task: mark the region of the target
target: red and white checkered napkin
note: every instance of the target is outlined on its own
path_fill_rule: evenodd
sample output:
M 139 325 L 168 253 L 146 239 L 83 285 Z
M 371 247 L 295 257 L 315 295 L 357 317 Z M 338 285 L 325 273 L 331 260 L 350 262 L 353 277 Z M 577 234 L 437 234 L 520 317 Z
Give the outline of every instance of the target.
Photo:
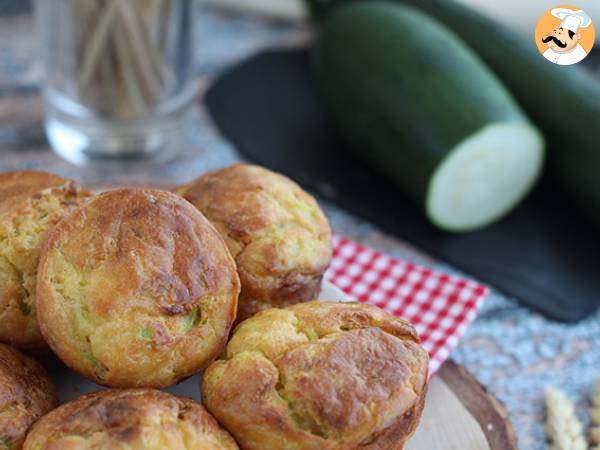
M 333 236 L 334 248 L 333 259 L 325 278 L 357 301 L 373 304 L 412 323 L 421 337 L 422 343 L 430 355 L 430 373 L 435 373 L 448 357 L 466 331 L 469 324 L 475 319 L 477 312 L 488 292 L 488 288 L 475 282 L 435 271 L 427 268 L 393 258 L 367 248 L 340 236 Z

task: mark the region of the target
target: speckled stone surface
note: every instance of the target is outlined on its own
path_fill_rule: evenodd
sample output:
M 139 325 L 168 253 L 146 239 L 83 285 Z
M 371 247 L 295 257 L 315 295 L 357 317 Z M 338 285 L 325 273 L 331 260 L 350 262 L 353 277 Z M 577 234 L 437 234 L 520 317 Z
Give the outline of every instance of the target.
M 519 447 L 526 450 L 539 450 L 547 448 L 543 431 L 543 391 L 545 386 L 556 385 L 566 390 L 570 396 L 578 401 L 580 417 L 585 421 L 589 394 L 596 378 L 600 373 L 600 314 L 577 325 L 563 325 L 551 322 L 518 306 L 514 301 L 494 292 L 487 300 L 480 315 L 452 357 L 464 365 L 507 406 L 519 437 Z M 117 180 L 135 184 L 184 182 L 202 173 L 241 160 L 235 150 L 214 128 L 205 112 L 199 109 L 189 130 L 189 143 L 184 152 L 171 162 L 160 166 L 151 164 L 119 165 L 108 167 L 76 167 L 60 160 L 47 148 L 36 108 L 38 87 L 43 73 L 36 60 L 31 17 L 25 15 L 0 20 L 0 171 L 22 168 L 41 168 L 75 178 L 86 184 L 109 183 Z M 196 39 L 200 42 L 198 73 L 205 76 L 215 76 L 231 64 L 265 47 L 294 44 L 305 39 L 310 31 L 303 27 L 263 21 L 254 17 L 223 13 L 198 8 L 200 25 Z M 324 204 L 335 231 L 363 244 L 399 257 L 451 271 L 451 267 L 431 260 L 406 244 L 383 234 L 370 224 L 349 215 L 332 204 Z M 20 114 L 29 125 L 16 131 L 15 114 Z

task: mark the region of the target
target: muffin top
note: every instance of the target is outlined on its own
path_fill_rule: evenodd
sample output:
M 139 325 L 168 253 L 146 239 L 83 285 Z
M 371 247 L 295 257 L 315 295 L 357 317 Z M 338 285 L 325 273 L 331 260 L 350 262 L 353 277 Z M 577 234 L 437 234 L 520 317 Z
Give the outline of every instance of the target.
M 197 372 L 218 356 L 226 342 L 236 311 L 239 283 L 234 262 L 222 239 L 206 219 L 193 206 L 174 194 L 160 190 L 122 189 L 103 193 L 84 204 L 53 229 L 43 250 L 38 277 L 38 317 L 42 333 L 51 347 L 66 364 L 81 374 L 100 384 L 118 387 L 165 387 Z
M 139 450 L 187 450 L 191 449 L 204 450 L 238 450 L 237 445 L 231 436 L 219 426 L 215 419 L 199 404 L 190 399 L 178 397 L 152 389 L 131 389 L 129 390 L 107 390 L 83 396 L 56 409 L 37 422 L 28 435 L 24 446 L 24 450 L 91 450 L 118 449 Z
M 56 406 L 57 400 L 53 385 L 44 369 L 38 363 L 22 354 L 18 351 L 4 344 L 0 344 L 0 449 L 7 449 L 16 450 L 21 449 L 27 431 L 33 422 Z
M 314 198 L 304 191 L 295 183 L 286 177 L 254 165 L 238 164 L 208 174 L 181 188 L 177 192 L 197 207 L 211 222 L 223 236 L 236 261 L 242 284 L 241 308 L 245 307 L 242 303 L 246 298 L 262 301 L 268 305 L 286 305 L 276 300 L 279 295 L 285 297 L 285 290 L 293 291 L 296 285 L 302 285 L 316 278 L 319 282 L 331 259 L 331 231 L 326 218 Z
M 296 305 L 288 308 L 266 310 L 245 321 L 237 327 L 227 347 L 225 359 L 217 361 L 206 370 L 202 383 L 202 394 L 205 405 L 236 438 L 244 449 L 278 449 L 277 442 L 293 442 L 297 449 L 354 449 L 358 448 L 395 449 L 414 431 L 419 419 L 426 391 L 428 370 L 428 355 L 420 345 L 418 336 L 411 325 L 373 306 L 357 304 L 322 302 L 317 301 Z
M 46 347 L 38 328 L 35 304 L 36 278 L 40 252 L 49 230 L 89 195 L 74 182 L 45 172 L 21 171 L 0 174 L 0 341 L 12 344 L 25 349 L 38 349 Z

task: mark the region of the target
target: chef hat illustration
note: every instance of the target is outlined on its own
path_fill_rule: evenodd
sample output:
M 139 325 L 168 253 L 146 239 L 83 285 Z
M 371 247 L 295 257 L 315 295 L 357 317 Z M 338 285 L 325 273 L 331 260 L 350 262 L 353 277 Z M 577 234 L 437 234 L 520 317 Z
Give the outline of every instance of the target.
M 583 28 L 588 27 L 591 23 L 591 19 L 588 14 L 581 10 L 573 10 L 566 8 L 555 8 L 550 11 L 552 15 L 562 20 L 560 27 L 564 29 L 573 31 L 575 34 L 579 28 Z

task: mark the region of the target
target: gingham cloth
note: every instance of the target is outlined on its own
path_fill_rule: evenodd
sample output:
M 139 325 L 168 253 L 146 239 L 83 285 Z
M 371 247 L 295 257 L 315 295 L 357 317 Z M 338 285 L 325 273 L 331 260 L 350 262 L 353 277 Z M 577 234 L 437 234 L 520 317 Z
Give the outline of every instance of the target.
M 461 339 L 470 323 L 474 320 L 481 305 L 488 292 L 487 287 L 472 281 L 446 274 L 387 256 L 339 236 L 334 236 L 333 241 L 334 246 L 333 259 L 325 278 L 338 287 L 355 300 L 375 305 L 412 323 L 421 337 L 423 346 L 430 353 L 430 373 L 434 374 L 445 361 Z

